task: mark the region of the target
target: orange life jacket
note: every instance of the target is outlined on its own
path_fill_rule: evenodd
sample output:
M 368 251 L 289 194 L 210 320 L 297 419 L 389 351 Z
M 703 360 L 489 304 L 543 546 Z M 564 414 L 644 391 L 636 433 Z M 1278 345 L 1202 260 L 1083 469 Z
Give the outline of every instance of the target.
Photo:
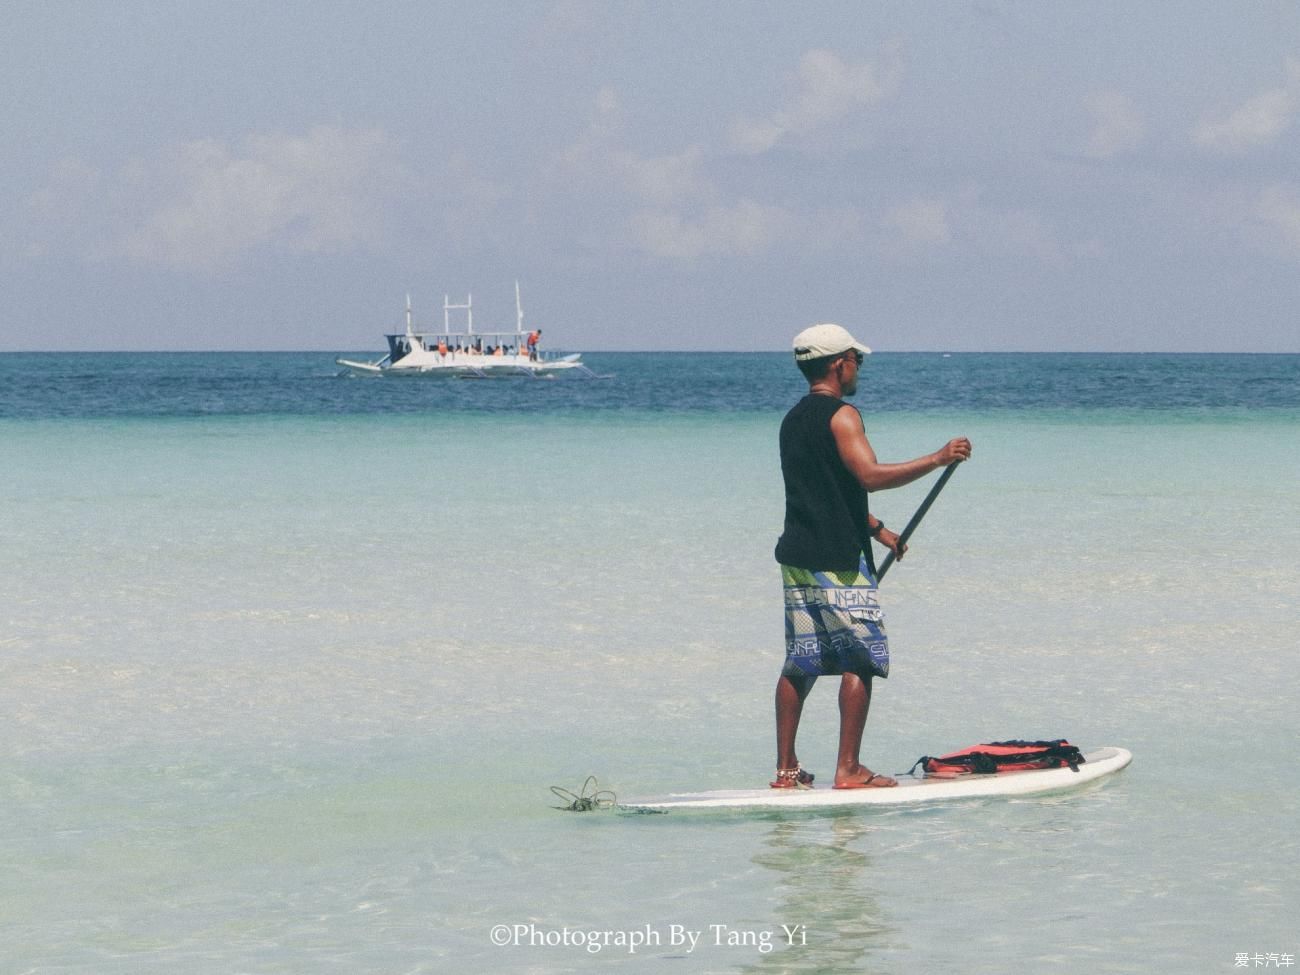
M 973 774 L 994 774 L 1002 772 L 1068 766 L 1076 772 L 1084 759 L 1079 749 L 1063 739 L 1034 741 L 1016 740 L 980 744 L 935 758 L 927 756 L 920 758 L 913 767 L 921 766 L 928 777 L 955 777 Z

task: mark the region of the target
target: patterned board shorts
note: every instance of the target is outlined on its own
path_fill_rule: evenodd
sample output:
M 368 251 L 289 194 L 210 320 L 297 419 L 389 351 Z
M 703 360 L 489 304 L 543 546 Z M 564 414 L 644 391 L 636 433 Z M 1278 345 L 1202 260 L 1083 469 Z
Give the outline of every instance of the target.
M 877 598 L 877 587 L 864 558 L 857 571 L 823 572 L 781 565 L 785 608 L 786 660 L 782 673 L 788 676 L 812 677 L 849 673 L 887 678 L 889 666 L 888 640 Z

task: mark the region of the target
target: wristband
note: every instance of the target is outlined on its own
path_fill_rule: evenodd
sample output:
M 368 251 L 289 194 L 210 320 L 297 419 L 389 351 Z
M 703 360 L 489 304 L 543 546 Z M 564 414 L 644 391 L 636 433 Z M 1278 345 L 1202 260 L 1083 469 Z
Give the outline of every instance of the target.
M 880 533 L 885 529 L 885 525 L 882 520 L 878 522 L 874 528 L 869 528 L 869 536 L 875 538 L 879 538 Z

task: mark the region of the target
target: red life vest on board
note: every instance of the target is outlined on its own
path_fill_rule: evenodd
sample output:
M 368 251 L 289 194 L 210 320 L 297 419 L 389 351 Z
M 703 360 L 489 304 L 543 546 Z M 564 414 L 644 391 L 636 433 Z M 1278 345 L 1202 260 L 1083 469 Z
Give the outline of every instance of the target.
M 928 777 L 955 777 L 972 774 L 996 774 L 1001 772 L 1069 766 L 1074 772 L 1085 760 L 1079 749 L 1063 739 L 1034 741 L 1016 740 L 980 744 L 938 757 L 923 756 L 914 764 L 911 773 L 920 765 Z

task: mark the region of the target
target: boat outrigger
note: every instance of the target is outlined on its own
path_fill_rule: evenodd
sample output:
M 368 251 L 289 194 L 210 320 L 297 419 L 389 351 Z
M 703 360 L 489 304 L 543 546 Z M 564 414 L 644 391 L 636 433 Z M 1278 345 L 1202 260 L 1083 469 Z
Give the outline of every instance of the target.
M 410 295 L 407 296 L 405 331 L 386 334 L 389 353 L 373 364 L 340 358 L 335 361 L 346 369 L 341 375 L 380 376 L 438 376 L 456 378 L 487 378 L 510 377 L 552 378 L 564 373 L 597 377 L 581 360 L 581 353 L 553 356 L 542 353 L 536 348 L 541 331 L 525 332 L 518 284 L 516 281 L 516 331 L 474 331 L 471 295 L 464 304 L 453 304 L 444 295 L 444 326 L 442 330 L 418 328 L 413 325 Z M 466 315 L 465 330 L 459 331 L 452 329 L 451 312 L 463 310 Z

